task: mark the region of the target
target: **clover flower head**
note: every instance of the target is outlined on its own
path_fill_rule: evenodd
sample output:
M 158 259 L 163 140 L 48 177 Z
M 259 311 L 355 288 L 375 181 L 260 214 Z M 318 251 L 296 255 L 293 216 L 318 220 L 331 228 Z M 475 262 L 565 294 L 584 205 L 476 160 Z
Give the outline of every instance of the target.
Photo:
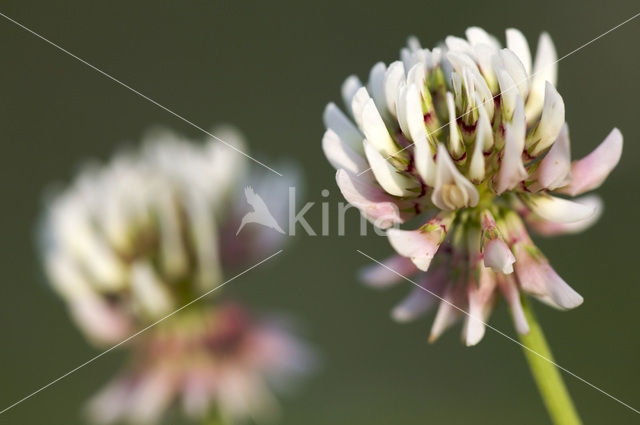
M 55 290 L 63 297 L 79 327 L 95 342 L 104 344 L 118 342 L 139 328 L 156 320 L 221 283 L 223 272 L 234 266 L 245 265 L 267 253 L 283 241 L 258 226 L 235 235 L 244 203 L 242 188 L 248 178 L 247 159 L 227 146 L 209 141 L 198 144 L 165 130 L 149 132 L 140 151 L 123 151 L 106 164 L 92 164 L 85 167 L 68 188 L 50 198 L 42 226 L 41 245 L 46 272 Z M 215 132 L 229 143 L 243 147 L 242 137 L 232 128 L 221 128 Z M 286 194 L 286 190 L 271 190 L 266 194 L 278 197 Z M 259 180 L 268 186 L 273 179 L 265 174 Z
M 258 320 L 240 305 L 228 303 L 214 310 L 182 315 L 175 320 L 163 323 L 146 336 L 145 344 L 140 344 L 131 365 L 94 397 L 88 407 L 88 415 L 95 423 L 108 424 L 125 421 L 138 424 L 157 423 L 171 405 L 179 404 L 187 416 L 195 420 L 200 420 L 215 413 L 227 423 L 238 423 L 250 419 L 261 422 L 273 418 L 278 412 L 273 390 L 286 389 L 311 370 L 315 362 L 313 352 L 295 337 L 282 320 Z
M 571 162 L 569 136 L 563 99 L 556 89 L 557 57 L 551 38 L 545 33 L 540 36 L 534 60 L 524 34 L 514 28 L 506 30 L 506 49 L 497 39 L 480 28 L 468 28 L 465 38 L 450 36 L 434 50 L 424 49 L 414 37 L 401 52 L 401 59 L 387 66 L 381 62 L 372 67 L 366 86 L 355 76 L 348 77 L 341 88 L 347 115 L 331 102 L 324 111 L 325 132 L 322 143 L 325 155 L 337 171 L 336 180 L 345 198 L 375 225 L 384 230 L 425 214 L 427 222 L 416 230 L 388 229 L 388 239 L 399 255 L 388 260 L 388 265 L 407 277 L 420 272 L 420 284 L 442 298 L 430 336 L 434 340 L 462 314 L 455 306 L 485 322 L 499 293 L 509 302 L 518 331 L 525 334 L 529 329 L 521 310 L 520 295 L 521 291 L 562 310 L 580 305 L 583 299 L 558 276 L 528 236 L 523 220 L 536 232 L 547 235 L 581 231 L 596 220 L 603 206 L 596 196 L 568 199 L 599 187 L 621 158 L 622 134 L 615 128 L 597 149 L 583 159 Z M 438 300 L 419 287 L 393 311 L 394 318 L 405 321 L 417 317 Z M 363 278 L 372 285 L 383 286 L 398 280 L 395 274 L 379 266 L 365 270 Z M 480 321 L 467 318 L 463 336 L 469 346 L 481 341 L 485 325 Z

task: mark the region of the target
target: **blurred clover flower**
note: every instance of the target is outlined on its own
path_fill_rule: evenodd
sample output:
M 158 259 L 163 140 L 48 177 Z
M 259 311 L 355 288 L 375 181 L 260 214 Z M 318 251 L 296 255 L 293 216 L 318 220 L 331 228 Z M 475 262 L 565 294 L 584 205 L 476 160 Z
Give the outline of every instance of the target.
M 171 403 L 179 399 L 187 415 L 194 419 L 201 419 L 214 410 L 223 423 L 236 423 L 250 419 L 260 422 L 273 418 L 277 411 L 277 404 L 269 390 L 269 385 L 285 389 L 312 367 L 313 357 L 309 350 L 289 333 L 281 322 L 273 321 L 255 321 L 240 305 L 228 304 L 206 314 L 186 314 L 164 327 L 161 332 L 154 332 L 139 346 L 131 366 L 92 400 L 89 406 L 89 413 L 97 422 L 106 424 L 126 420 L 136 423 L 156 422 Z
M 570 201 L 552 194 L 576 196 L 599 187 L 618 162 L 622 151 L 622 134 L 615 128 L 596 150 L 583 159 L 571 162 L 569 137 L 563 100 L 555 88 L 557 56 L 550 37 L 545 33 L 540 37 L 534 62 L 524 35 L 514 28 L 506 31 L 507 49 L 479 27 L 468 28 L 465 39 L 449 36 L 444 44 L 431 50 L 422 48 L 414 37 L 401 52 L 402 59 L 387 66 L 380 62 L 372 68 L 366 87 L 353 75 L 342 85 L 342 94 L 352 120 L 331 103 L 325 108 L 324 119 L 327 130 L 323 139 L 323 151 L 337 171 L 336 179 L 344 197 L 381 229 L 397 225 L 423 213 L 432 213 L 432 218 L 416 230 L 389 229 L 386 235 L 399 256 L 389 259 L 387 265 L 407 277 L 424 270 L 419 283 L 448 302 L 441 302 L 431 331 L 433 341 L 462 315 L 451 303 L 483 321 L 466 319 L 463 338 L 468 346 L 478 343 L 484 335 L 485 323 L 500 291 L 510 306 L 518 332 L 527 334 L 529 327 L 523 313 L 520 291 L 559 309 L 571 309 L 581 304 L 583 299 L 558 276 L 529 237 L 522 220 L 540 234 L 550 235 L 580 231 L 595 222 L 602 208 L 600 200 L 593 195 Z M 432 295 L 418 288 L 392 312 L 395 319 L 408 322 L 436 303 Z M 399 280 L 398 276 L 378 264 L 364 271 L 364 280 L 374 286 L 385 286 Z
M 284 243 L 284 236 L 263 226 L 249 226 L 236 236 L 241 219 L 247 209 L 243 188 L 249 181 L 266 199 L 277 219 L 283 220 L 287 212 L 288 189 L 296 175 L 294 167 L 285 164 L 287 177 L 273 177 L 272 173 L 262 172 L 252 176 L 245 157 L 220 143 L 205 142 L 198 145 L 168 131 L 158 130 L 148 134 L 140 150 L 121 152 L 105 165 L 91 164 L 83 168 L 70 187 L 50 197 L 42 226 L 41 245 L 46 272 L 55 291 L 65 300 L 76 323 L 92 342 L 103 345 L 118 343 L 141 329 L 146 331 L 133 342 L 136 358 L 133 367 L 95 399 L 89 412 L 98 424 L 124 420 L 147 423 L 157 421 L 169 404 L 181 398 L 189 416 L 202 417 L 213 411 L 229 420 L 268 416 L 274 403 L 262 380 L 267 375 L 281 381 L 306 370 L 308 363 L 307 349 L 283 326 L 253 320 L 239 307 L 194 306 L 147 330 L 148 326 L 223 283 L 223 275 L 238 267 L 245 268 L 273 253 Z M 240 135 L 229 127 L 214 131 L 222 138 L 240 149 L 245 149 Z

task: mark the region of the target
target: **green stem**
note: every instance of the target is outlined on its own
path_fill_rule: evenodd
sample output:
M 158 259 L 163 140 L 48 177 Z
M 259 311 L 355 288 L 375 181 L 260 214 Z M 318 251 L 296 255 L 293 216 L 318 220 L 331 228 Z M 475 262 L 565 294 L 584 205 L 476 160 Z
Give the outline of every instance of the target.
M 206 417 L 203 423 L 203 425 L 227 425 L 227 423 L 222 417 L 217 410 L 212 410 Z
M 545 338 L 540 325 L 527 301 L 523 298 L 522 303 L 525 315 L 530 327 L 530 332 L 525 335 L 520 335 L 520 340 L 525 347 L 524 353 L 535 381 L 553 424 L 558 425 L 578 425 L 582 424 L 571 398 L 563 381 L 560 370 L 553 363 L 553 356 Z

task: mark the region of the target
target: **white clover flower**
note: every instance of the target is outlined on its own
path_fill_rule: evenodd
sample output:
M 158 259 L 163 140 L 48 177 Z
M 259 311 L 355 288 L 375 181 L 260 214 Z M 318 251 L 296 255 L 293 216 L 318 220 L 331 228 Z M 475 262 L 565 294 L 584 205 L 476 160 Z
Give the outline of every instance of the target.
M 196 144 L 168 131 L 155 131 L 148 134 L 141 150 L 119 153 L 107 165 L 94 164 L 83 168 L 69 188 L 53 197 L 48 204 L 42 231 L 42 249 L 46 271 L 55 290 L 64 298 L 78 326 L 95 342 L 104 344 L 118 342 L 143 326 L 156 320 L 221 283 L 223 274 L 232 266 L 246 266 L 256 259 L 272 253 L 283 240 L 281 235 L 259 226 L 248 229 L 236 237 L 235 233 L 244 208 L 243 186 L 248 182 L 247 160 L 226 146 L 208 141 Z M 268 192 L 263 191 L 269 203 L 284 204 L 287 183 L 265 174 L 259 178 L 260 184 L 276 187 Z M 223 139 L 240 147 L 244 144 L 236 130 L 227 128 L 216 131 Z
M 123 421 L 148 424 L 158 422 L 171 405 L 179 403 L 188 417 L 197 420 L 210 417 L 213 411 L 224 423 L 233 424 L 251 419 L 257 422 L 264 422 L 271 419 L 277 414 L 278 406 L 272 391 L 283 385 L 289 385 L 309 372 L 315 362 L 312 352 L 294 336 L 281 321 L 259 321 L 250 316 L 246 310 L 236 304 L 227 304 L 215 310 L 184 315 L 145 336 L 145 343 L 139 345 L 132 364 L 109 384 L 89 403 L 88 414 L 94 423 L 109 424 Z
M 407 277 L 421 271 L 421 285 L 478 318 L 486 321 L 499 291 L 509 303 L 519 332 L 529 331 L 520 302 L 521 291 L 560 309 L 575 308 L 583 299 L 560 278 L 530 240 L 521 219 L 541 234 L 548 235 L 580 231 L 595 222 L 601 210 L 601 202 L 594 195 L 570 201 L 557 195 L 577 196 L 599 187 L 621 158 L 622 134 L 615 128 L 595 151 L 583 159 L 571 162 L 569 139 L 563 100 L 556 88 L 557 56 L 549 35 L 541 34 L 534 61 L 525 37 L 517 29 L 506 30 L 506 48 L 479 27 L 468 28 L 466 39 L 450 36 L 438 48 L 424 50 L 414 37 L 401 52 L 401 59 L 387 66 L 380 62 L 372 68 L 366 86 L 355 76 L 348 77 L 341 89 L 348 115 L 331 102 L 324 111 L 325 134 L 322 145 L 327 158 L 337 170 L 336 180 L 345 198 L 377 226 L 387 229 L 424 213 L 433 217 L 417 230 L 388 229 L 388 239 L 399 255 L 388 260 L 391 267 Z M 397 320 L 412 320 L 437 301 L 427 292 L 417 289 L 392 312 Z M 462 314 L 446 302 L 440 303 L 430 337 L 434 340 Z M 385 286 L 398 280 L 398 276 L 379 266 L 364 271 L 364 279 L 372 285 Z M 463 338 L 469 346 L 480 341 L 484 333 L 484 323 L 467 318 Z

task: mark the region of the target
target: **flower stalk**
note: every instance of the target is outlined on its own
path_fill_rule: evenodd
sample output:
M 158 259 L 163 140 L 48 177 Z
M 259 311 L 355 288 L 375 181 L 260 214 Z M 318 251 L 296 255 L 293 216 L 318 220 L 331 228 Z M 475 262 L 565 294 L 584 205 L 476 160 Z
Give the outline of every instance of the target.
M 520 340 L 525 347 L 524 353 L 541 396 L 554 425 L 583 425 L 581 421 L 559 370 L 553 363 L 553 357 L 541 327 L 535 316 L 529 302 L 523 298 L 522 303 L 525 316 L 530 328 L 529 334 L 519 334 Z

